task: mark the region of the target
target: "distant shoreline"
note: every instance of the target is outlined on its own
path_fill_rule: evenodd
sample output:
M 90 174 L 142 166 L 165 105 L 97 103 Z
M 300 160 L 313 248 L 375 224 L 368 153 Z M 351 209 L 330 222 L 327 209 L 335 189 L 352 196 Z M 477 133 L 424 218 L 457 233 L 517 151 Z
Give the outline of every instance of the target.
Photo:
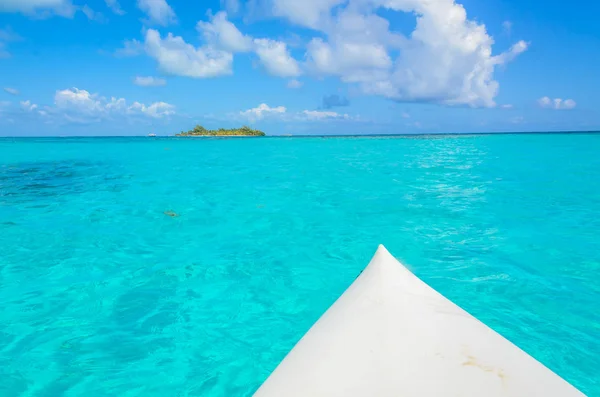
M 216 138 L 225 137 L 244 138 L 253 138 L 262 137 L 258 135 L 174 135 L 172 136 L 162 136 L 165 137 L 188 138 Z M 155 136 L 158 137 L 160 136 Z
M 600 134 L 600 130 L 596 131 L 553 131 L 545 132 L 541 131 L 507 132 L 472 132 L 458 133 L 454 132 L 438 133 L 439 132 L 429 133 L 395 134 L 347 134 L 343 135 L 335 134 L 296 135 L 286 134 L 266 135 L 262 138 L 365 138 L 388 137 L 423 137 L 432 136 L 436 137 L 451 136 L 478 136 L 485 135 L 487 136 L 500 135 L 589 135 Z M 0 139 L 55 139 L 60 138 L 64 139 L 73 138 L 134 138 L 139 139 L 143 138 L 148 139 L 148 135 L 75 135 L 71 136 L 59 135 L 31 135 L 27 136 L 19 135 L 3 135 Z M 218 135 L 214 136 L 210 135 L 188 135 L 184 136 L 168 135 L 158 135 L 150 138 L 161 138 L 198 137 L 254 137 L 247 135 L 237 135 L 229 136 Z
M 229 129 L 221 128 L 213 130 L 207 129 L 200 125 L 196 125 L 192 130 L 182 132 L 174 135 L 177 137 L 197 136 L 206 137 L 213 137 L 217 136 L 222 137 L 253 136 L 265 136 L 266 134 L 262 131 L 254 129 L 247 126 L 243 126 L 239 128 L 231 128 Z

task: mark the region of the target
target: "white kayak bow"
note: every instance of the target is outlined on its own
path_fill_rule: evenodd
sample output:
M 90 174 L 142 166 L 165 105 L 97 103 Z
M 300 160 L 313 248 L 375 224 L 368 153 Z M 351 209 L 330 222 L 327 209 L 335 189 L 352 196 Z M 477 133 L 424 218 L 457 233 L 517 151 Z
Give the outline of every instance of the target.
M 583 396 L 583 394 L 542 364 L 427 285 L 396 260 L 383 246 L 379 247 L 369 265 L 342 295 L 323 315 L 288 354 L 254 395 L 258 397 L 361 397 L 365 396 L 390 397 L 434 397 L 445 396 L 478 397 L 558 397 Z

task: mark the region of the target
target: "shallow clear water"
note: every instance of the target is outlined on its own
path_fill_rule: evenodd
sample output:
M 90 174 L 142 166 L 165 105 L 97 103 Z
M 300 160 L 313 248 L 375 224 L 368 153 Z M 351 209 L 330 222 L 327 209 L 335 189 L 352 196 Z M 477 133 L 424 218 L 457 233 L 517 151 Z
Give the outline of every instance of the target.
M 421 278 L 590 395 L 600 395 L 600 215 L 600 135 L 505 135 L 422 138 L 365 138 L 155 139 L 146 138 L 0 139 L 0 396 L 249 396 L 317 318 L 359 274 L 381 242 Z

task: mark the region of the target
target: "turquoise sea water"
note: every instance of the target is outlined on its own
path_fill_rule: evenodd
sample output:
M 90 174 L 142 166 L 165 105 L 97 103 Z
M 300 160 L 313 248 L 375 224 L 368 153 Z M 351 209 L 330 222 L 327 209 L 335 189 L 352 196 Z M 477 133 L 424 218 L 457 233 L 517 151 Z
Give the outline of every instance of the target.
M 591 396 L 600 394 L 600 134 L 375 138 L 154 139 L 140 138 L 0 139 L 0 396 L 249 396 L 320 315 L 360 273 L 381 242 L 420 277 Z

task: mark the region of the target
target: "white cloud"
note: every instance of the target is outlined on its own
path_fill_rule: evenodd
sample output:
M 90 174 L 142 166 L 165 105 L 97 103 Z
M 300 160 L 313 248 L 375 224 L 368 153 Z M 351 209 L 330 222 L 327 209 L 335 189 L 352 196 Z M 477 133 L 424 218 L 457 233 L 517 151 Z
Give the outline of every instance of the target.
M 118 15 L 124 15 L 125 13 L 126 12 L 122 9 L 118 0 L 105 0 L 106 5 L 110 8 L 113 12 L 114 13 Z
M 321 38 L 315 38 L 308 44 L 307 59 L 309 69 L 318 74 L 339 75 L 345 82 L 358 82 L 387 77 L 393 64 L 392 58 L 388 53 L 388 48 L 398 48 L 404 40 L 402 36 L 389 32 L 389 22 L 380 16 L 372 14 L 361 14 L 353 10 L 344 10 L 323 29 L 328 34 L 328 41 Z
M 538 100 L 538 104 L 542 107 L 552 107 L 552 101 L 549 97 L 545 96 L 546 97 L 543 97 Z
M 303 86 L 303 83 L 300 81 L 296 79 L 291 79 L 293 80 L 289 80 L 287 86 L 289 88 L 295 89 L 299 88 Z
M 511 104 L 504 104 L 500 106 L 503 109 L 512 109 L 513 107 L 513 105 Z
M 403 112 L 401 115 L 401 117 L 406 119 L 410 118 L 410 114 L 406 112 Z
M 166 85 L 166 80 L 163 79 L 150 76 L 145 77 L 143 76 L 136 76 L 134 80 L 134 84 L 145 87 L 152 86 L 162 86 Z
M 128 57 L 140 55 L 143 52 L 144 48 L 143 44 L 139 41 L 135 39 L 130 40 L 125 40 L 123 48 L 117 49 L 115 52 L 115 56 L 122 57 Z
M 291 112 L 284 106 L 271 107 L 264 103 L 256 107 L 235 114 L 231 114 L 230 117 L 239 117 L 254 122 L 266 119 L 291 122 L 314 122 L 337 121 L 362 121 L 358 116 L 352 116 L 346 113 L 339 113 L 334 111 L 324 110 L 304 110 Z
M 74 15 L 76 8 L 70 0 L 2 0 L 0 3 L 0 12 L 15 12 L 22 13 L 26 15 L 44 17 L 52 15 L 56 15 L 70 18 Z
M 252 121 L 264 119 L 263 118 L 268 115 L 281 115 L 285 113 L 287 109 L 283 106 L 271 107 L 264 103 L 263 103 L 255 108 L 250 109 L 240 112 L 240 115 L 247 118 Z
M 21 101 L 20 104 L 22 109 L 26 111 L 30 112 L 38 108 L 38 105 L 36 104 L 31 103 L 30 99 L 25 101 Z
M 464 7 L 453 0 L 353 0 L 343 9 L 344 2 L 335 0 L 272 0 L 273 14 L 285 17 L 297 24 L 315 29 L 323 33 L 325 37 L 316 37 L 309 43 L 306 55 L 308 69 L 317 74 L 338 76 L 343 82 L 357 83 L 364 93 L 378 95 L 402 102 L 432 102 L 448 105 L 495 106 L 494 99 L 498 91 L 498 84 L 493 77 L 496 66 L 508 63 L 528 48 L 528 43 L 520 41 L 505 53 L 494 55 L 492 51 L 493 39 L 488 35 L 484 25 L 468 18 Z M 377 13 L 381 10 L 408 13 L 416 16 L 416 26 L 409 36 L 403 36 L 390 30 L 389 21 Z
M 152 105 L 147 106 L 138 102 L 134 102 L 126 111 L 130 114 L 140 113 L 154 118 L 160 118 L 165 116 L 174 115 L 174 106 L 170 104 L 163 102 L 157 102 L 150 104 Z
M 170 32 L 163 40 L 158 31 L 151 29 L 146 30 L 145 47 L 146 53 L 157 61 L 160 69 L 164 72 L 175 75 L 197 78 L 204 78 L 230 74 L 232 73 L 231 68 L 233 57 L 232 53 L 216 49 L 210 46 L 206 46 L 197 48 L 192 45 L 187 43 L 180 36 L 173 36 Z
M 263 38 L 253 38 L 240 32 L 234 24 L 227 19 L 227 14 L 222 11 L 213 16 L 209 16 L 209 21 L 198 21 L 196 28 L 200 32 L 207 42 L 209 47 L 226 51 L 232 53 L 236 53 L 254 51 L 259 58 L 260 62 L 270 74 L 281 77 L 293 77 L 301 74 L 300 68 L 296 60 L 292 58 L 284 42 Z
M 103 112 L 104 110 L 104 106 L 101 102 L 101 100 L 97 94 L 91 94 L 85 90 L 81 90 L 77 88 L 61 90 L 56 92 L 54 101 L 57 108 L 75 110 L 79 113 L 84 113 L 89 114 Z
M 174 11 L 165 0 L 137 0 L 137 4 L 139 9 L 143 11 L 148 17 L 148 22 L 161 25 L 166 26 L 170 24 L 176 23 L 177 19 Z
M 332 8 L 346 2 L 346 0 L 272 0 L 272 11 L 274 15 L 287 18 L 292 22 L 301 26 L 312 28 L 317 28 L 328 22 L 329 13 Z
M 255 51 L 264 67 L 270 74 L 281 77 L 293 77 L 298 76 L 302 73 L 297 62 L 290 54 L 285 43 L 269 39 L 254 39 Z
M 175 107 L 173 105 L 163 102 L 157 102 L 147 105 L 137 102 L 128 105 L 126 99 L 112 97 L 108 99 L 97 94 L 93 94 L 85 90 L 75 88 L 56 91 L 54 102 L 54 107 L 45 108 L 47 111 L 64 116 L 68 120 L 74 122 L 96 122 L 108 118 L 131 115 L 136 116 L 144 116 L 154 118 L 160 118 L 173 115 Z
M 576 102 L 571 99 L 562 100 L 564 99 L 558 98 L 552 99 L 546 96 L 538 99 L 538 104 L 543 108 L 551 108 L 557 110 L 567 110 L 572 109 L 576 107 Z
M 17 89 L 8 87 L 4 87 L 3 90 L 8 93 L 12 95 L 19 95 L 19 91 Z
M 338 119 L 348 119 L 350 118 L 348 114 L 341 114 L 336 112 L 330 111 L 305 110 L 301 113 L 308 119 L 311 120 L 315 120 Z
M 492 58 L 497 64 L 504 64 L 509 62 L 513 60 L 520 54 L 526 51 L 530 44 L 522 40 L 520 40 L 511 47 L 508 51 L 501 54 Z
M 260 62 L 270 74 L 281 77 L 293 77 L 301 75 L 300 65 L 290 54 L 285 43 L 281 41 L 259 38 L 253 38 L 240 32 L 235 25 L 228 20 L 226 12 L 220 12 L 214 15 L 209 15 L 208 21 L 199 21 L 196 26 L 206 43 L 198 48 L 186 42 L 180 37 L 170 33 L 163 39 L 157 30 L 149 29 L 146 32 L 144 47 L 147 54 L 158 61 L 159 69 L 166 73 L 195 78 L 207 78 L 232 74 L 233 53 L 250 52 L 255 52 Z M 140 43 L 134 40 L 125 42 L 125 47 L 116 52 L 116 56 L 128 56 L 135 55 L 139 52 Z
M 512 25 L 513 25 L 511 21 L 505 20 L 502 24 L 503 29 L 506 34 L 510 34 L 512 30 Z
M 220 12 L 210 18 L 209 22 L 201 21 L 197 22 L 197 29 L 205 38 L 209 43 L 224 50 L 234 52 L 246 52 L 252 50 L 252 38 L 241 33 L 234 24 L 228 21 L 226 12 Z

